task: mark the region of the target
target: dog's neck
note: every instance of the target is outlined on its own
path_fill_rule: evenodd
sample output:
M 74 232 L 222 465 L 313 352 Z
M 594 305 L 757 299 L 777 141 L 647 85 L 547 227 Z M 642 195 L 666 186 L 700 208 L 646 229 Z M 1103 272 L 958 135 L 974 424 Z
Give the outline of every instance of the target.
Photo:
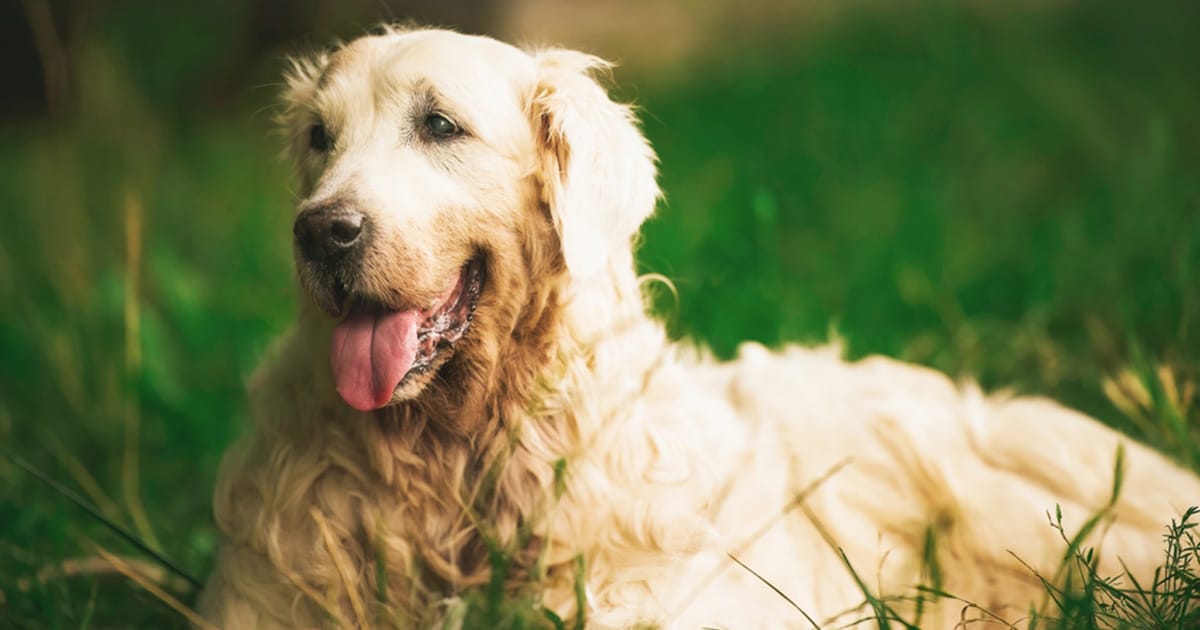
M 518 322 L 508 334 L 478 335 L 501 343 L 484 348 L 496 369 L 455 374 L 474 386 L 456 405 L 431 399 L 369 414 L 354 412 L 338 399 L 327 369 L 297 369 L 327 355 L 328 322 L 319 312 L 301 310 L 301 320 L 254 379 L 249 390 L 258 430 L 228 460 L 227 466 L 241 474 L 220 481 L 215 500 L 216 515 L 234 542 L 268 549 L 277 527 L 293 527 L 292 535 L 313 536 L 312 548 L 330 547 L 314 527 L 314 512 L 323 513 L 355 542 L 342 551 L 365 562 L 385 553 L 390 602 L 425 596 L 419 585 L 444 591 L 489 579 L 488 547 L 491 542 L 510 553 L 509 576 L 541 566 L 549 576 L 570 575 L 574 553 L 585 552 L 590 537 L 604 534 L 572 531 L 582 524 L 548 523 L 555 514 L 579 513 L 578 509 L 555 508 L 555 502 L 573 501 L 571 479 L 588 458 L 603 457 L 604 431 L 619 431 L 666 351 L 663 327 L 644 313 L 641 290 L 630 258 L 612 261 L 607 273 L 586 281 L 572 280 L 563 269 L 548 283 L 546 274 L 525 276 L 538 279 L 509 321 Z M 270 559 L 286 574 L 302 567 L 299 562 L 283 555 Z M 478 414 L 461 425 L 462 413 Z M 263 529 L 255 523 L 274 523 L 276 529 Z

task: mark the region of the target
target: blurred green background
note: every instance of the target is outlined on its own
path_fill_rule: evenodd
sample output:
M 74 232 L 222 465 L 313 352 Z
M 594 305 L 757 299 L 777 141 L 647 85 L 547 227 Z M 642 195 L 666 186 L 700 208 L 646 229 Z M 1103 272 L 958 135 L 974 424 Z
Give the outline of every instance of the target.
M 637 103 L 660 157 L 666 201 L 644 231 L 641 266 L 674 279 L 679 298 L 663 293 L 658 305 L 676 335 L 699 339 L 727 357 L 741 340 L 820 342 L 841 336 L 853 356 L 883 352 L 1001 387 L 1058 397 L 1196 465 L 1194 393 L 1200 347 L 1200 2 L 854 2 L 705 0 L 692 3 L 582 0 L 209 2 L 27 0 L 0 5 L 0 54 L 8 63 L 0 114 L 0 447 L 60 480 L 198 576 L 206 574 L 216 540 L 208 504 L 220 451 L 247 425 L 242 384 L 271 340 L 287 326 L 295 306 L 290 264 L 291 181 L 270 123 L 284 55 L 353 36 L 382 20 L 413 18 L 522 41 L 563 44 L 619 60 L 616 95 Z M 96 544 L 130 559 L 140 554 L 8 459 L 0 458 L 0 627 L 180 627 L 181 617 L 94 559 Z M 186 604 L 195 594 L 177 580 L 163 581 Z

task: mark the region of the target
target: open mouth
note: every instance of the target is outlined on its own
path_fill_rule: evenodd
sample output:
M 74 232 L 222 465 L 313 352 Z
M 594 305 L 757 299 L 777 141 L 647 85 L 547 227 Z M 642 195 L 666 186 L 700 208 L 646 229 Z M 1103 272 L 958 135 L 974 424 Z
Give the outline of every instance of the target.
M 331 347 L 331 363 L 337 391 L 350 406 L 361 411 L 368 411 L 385 406 L 392 401 L 395 391 L 408 380 L 435 367 L 435 361 L 444 350 L 464 336 L 470 326 L 483 284 L 483 265 L 478 258 L 465 264 L 443 293 L 426 309 L 396 310 L 368 299 L 351 296 L 344 310 L 346 315 L 334 328 Z

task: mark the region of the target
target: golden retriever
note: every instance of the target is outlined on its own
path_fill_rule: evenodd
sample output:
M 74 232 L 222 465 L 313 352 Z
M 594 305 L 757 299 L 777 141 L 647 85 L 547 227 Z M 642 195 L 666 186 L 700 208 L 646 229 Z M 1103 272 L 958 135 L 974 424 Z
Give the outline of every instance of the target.
M 1199 478 L 1089 418 L 1042 399 L 990 397 L 933 371 L 881 358 L 846 363 L 837 348 L 769 350 L 747 343 L 733 362 L 718 363 L 700 350 L 672 342 L 647 309 L 633 257 L 633 238 L 656 204 L 655 157 L 628 107 L 612 102 L 593 76 L 607 65 L 595 57 L 560 49 L 525 51 L 494 40 L 439 30 L 389 28 L 294 65 L 287 79 L 283 118 L 303 188 L 292 234 L 303 303 L 295 326 L 279 343 L 250 385 L 254 432 L 227 453 L 216 490 L 215 513 L 224 540 L 200 610 L 222 628 L 366 626 L 385 618 L 405 627 L 438 623 L 461 592 L 491 577 L 490 550 L 507 549 L 507 583 L 536 585 L 542 606 L 595 627 L 809 627 L 809 623 L 843 625 L 868 614 L 864 592 L 889 599 L 898 614 L 916 614 L 916 589 L 936 570 L 939 587 L 978 606 L 970 616 L 1019 622 L 1044 596 L 1038 575 L 1053 577 L 1067 547 L 1045 516 L 1060 505 L 1065 525 L 1078 526 L 1109 505 L 1118 445 L 1123 445 L 1125 485 L 1089 543 L 1102 546 L 1101 571 L 1146 577 L 1160 561 L 1163 526 L 1200 499 Z M 965 614 L 963 601 L 926 595 L 920 611 L 927 627 L 952 626 Z

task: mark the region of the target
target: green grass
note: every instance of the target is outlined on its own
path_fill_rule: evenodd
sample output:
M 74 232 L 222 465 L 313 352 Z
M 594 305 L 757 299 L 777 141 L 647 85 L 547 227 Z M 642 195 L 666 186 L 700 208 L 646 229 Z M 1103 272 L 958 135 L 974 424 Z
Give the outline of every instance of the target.
M 701 339 L 727 357 L 741 340 L 821 342 L 836 328 L 854 354 L 883 353 L 1065 400 L 1195 466 L 1199 461 L 1194 393 L 1200 361 L 1200 87 L 1195 78 L 1197 8 L 1103 2 L 1043 11 L 952 9 L 940 3 L 858 11 L 795 39 L 781 35 L 752 50 L 712 50 L 707 61 L 664 76 L 618 76 L 646 113 L 645 130 L 660 152 L 667 202 L 646 229 L 640 264 L 674 279 L 680 297 L 660 304 L 675 333 Z M 55 120 L 0 128 L 0 298 L 0 446 L 61 480 L 197 576 L 206 574 L 216 540 L 209 514 L 210 492 L 221 450 L 247 425 L 242 384 L 264 349 L 289 322 L 294 302 L 289 262 L 290 184 L 262 110 L 272 91 L 248 89 L 238 104 L 222 109 L 189 108 L 130 53 L 119 23 L 106 25 L 83 51 L 78 111 Z M 94 556 L 93 543 L 130 557 L 138 552 L 21 469 L 0 457 L 0 627 L 45 628 L 182 626 L 180 617 L 119 575 L 62 576 L 61 561 Z M 171 581 L 167 585 L 186 602 L 195 594 Z

